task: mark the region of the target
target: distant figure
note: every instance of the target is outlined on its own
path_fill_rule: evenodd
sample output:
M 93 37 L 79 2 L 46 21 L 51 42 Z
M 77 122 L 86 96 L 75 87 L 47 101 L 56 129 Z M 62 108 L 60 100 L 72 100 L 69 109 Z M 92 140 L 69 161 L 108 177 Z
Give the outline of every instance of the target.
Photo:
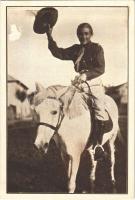
M 91 38 L 93 34 L 93 30 L 90 24 L 86 23 L 83 23 L 78 26 L 77 31 L 77 35 L 80 42 L 80 44 L 75 44 L 72 46 L 68 48 L 59 48 L 54 40 L 52 36 L 52 28 L 48 27 L 47 33 L 48 43 L 48 47 L 50 50 L 53 56 L 62 60 L 72 60 L 74 64 L 74 67 L 75 71 L 79 73 L 79 76 L 75 77 L 75 80 L 83 84 L 86 80 L 90 87 L 90 92 L 92 96 L 93 101 L 93 105 L 95 112 L 95 132 L 97 136 L 97 144 L 95 148 L 95 160 L 102 159 L 105 155 L 104 148 L 103 150 L 102 144 L 103 133 L 111 131 L 107 129 L 109 122 L 108 116 L 105 110 L 104 100 L 105 94 L 104 95 L 104 90 L 100 76 L 105 72 L 105 67 L 104 52 L 102 46 L 97 43 L 91 42 Z M 86 84 L 84 84 L 84 91 L 88 92 L 88 88 L 86 88 Z

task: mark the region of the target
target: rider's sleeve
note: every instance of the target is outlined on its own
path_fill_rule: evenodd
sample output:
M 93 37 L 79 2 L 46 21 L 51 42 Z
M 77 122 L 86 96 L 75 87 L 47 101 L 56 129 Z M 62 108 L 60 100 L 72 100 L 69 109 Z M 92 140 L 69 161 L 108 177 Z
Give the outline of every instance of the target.
M 55 55 L 55 57 L 60 59 L 63 60 L 73 60 L 74 47 L 75 45 L 72 46 L 67 48 L 60 48 L 58 47 L 56 42 L 52 39 L 52 38 L 48 40 L 48 47 L 54 57 Z
M 90 66 L 89 70 L 86 72 L 87 80 L 90 80 L 97 77 L 101 75 L 105 72 L 105 65 L 104 52 L 102 46 L 98 45 L 97 48 L 95 55 L 92 60 L 92 66 Z

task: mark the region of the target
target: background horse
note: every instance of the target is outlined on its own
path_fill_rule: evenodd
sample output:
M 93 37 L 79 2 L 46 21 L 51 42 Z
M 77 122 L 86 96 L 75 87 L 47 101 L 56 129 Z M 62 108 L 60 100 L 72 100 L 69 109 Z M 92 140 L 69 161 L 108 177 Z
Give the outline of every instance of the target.
M 69 192 L 72 193 L 75 191 L 76 183 L 76 177 L 82 152 L 86 149 L 86 145 L 90 136 L 91 124 L 91 117 L 90 113 L 89 108 L 86 103 L 86 95 L 82 93 L 78 92 L 74 86 L 69 87 L 59 86 L 52 86 L 46 89 L 42 85 L 37 84 L 36 86 L 37 92 L 32 101 L 35 110 L 39 117 L 39 126 L 37 132 L 37 136 L 35 140 L 35 144 L 38 149 L 42 149 L 42 151 L 47 152 L 47 150 L 49 143 L 52 138 L 56 138 L 61 140 L 64 145 L 64 149 L 70 158 L 68 174 L 69 176 L 69 182 L 68 186 L 69 188 Z M 113 123 L 113 127 L 111 131 L 105 134 L 104 133 L 102 145 L 109 141 L 111 153 L 111 179 L 114 184 L 115 180 L 114 174 L 115 154 L 115 148 L 114 143 L 119 129 L 118 122 L 118 110 L 116 104 L 111 97 L 107 96 L 106 95 L 105 102 L 106 109 L 109 114 L 111 118 Z M 92 164 L 92 169 L 90 175 L 91 184 L 95 182 L 95 175 L 97 163 L 94 159 L 94 154 L 93 145 L 91 144 L 88 150 L 91 156 Z M 60 150 L 62 147 L 60 144 L 59 146 Z

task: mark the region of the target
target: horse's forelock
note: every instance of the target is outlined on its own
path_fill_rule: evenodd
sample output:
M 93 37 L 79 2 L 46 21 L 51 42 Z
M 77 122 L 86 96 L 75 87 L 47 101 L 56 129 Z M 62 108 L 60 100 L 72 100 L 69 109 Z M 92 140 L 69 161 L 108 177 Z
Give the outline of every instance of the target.
M 57 97 L 57 93 L 55 92 L 57 92 L 56 87 L 55 89 L 52 85 L 51 87 L 49 87 L 46 89 L 40 92 L 34 94 L 33 99 L 33 104 L 36 106 L 43 102 L 45 99 L 55 99 L 56 101 Z

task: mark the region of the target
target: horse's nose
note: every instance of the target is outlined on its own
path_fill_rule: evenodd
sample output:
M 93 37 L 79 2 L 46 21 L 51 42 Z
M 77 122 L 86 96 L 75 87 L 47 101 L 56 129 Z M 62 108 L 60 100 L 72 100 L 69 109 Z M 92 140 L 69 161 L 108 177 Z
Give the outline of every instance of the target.
M 33 149 L 37 151 L 38 150 L 39 150 L 38 146 L 34 143 L 33 145 Z
M 35 150 L 36 148 L 40 153 L 45 154 L 47 153 L 48 148 L 49 144 L 47 143 L 43 144 L 45 145 L 40 145 L 36 143 L 34 143 Z
M 43 147 L 44 153 L 47 153 L 49 144 L 47 143 L 45 143 Z
M 42 154 L 46 154 L 47 153 L 49 144 L 47 143 L 46 143 L 42 146 L 37 147 L 38 149 Z

